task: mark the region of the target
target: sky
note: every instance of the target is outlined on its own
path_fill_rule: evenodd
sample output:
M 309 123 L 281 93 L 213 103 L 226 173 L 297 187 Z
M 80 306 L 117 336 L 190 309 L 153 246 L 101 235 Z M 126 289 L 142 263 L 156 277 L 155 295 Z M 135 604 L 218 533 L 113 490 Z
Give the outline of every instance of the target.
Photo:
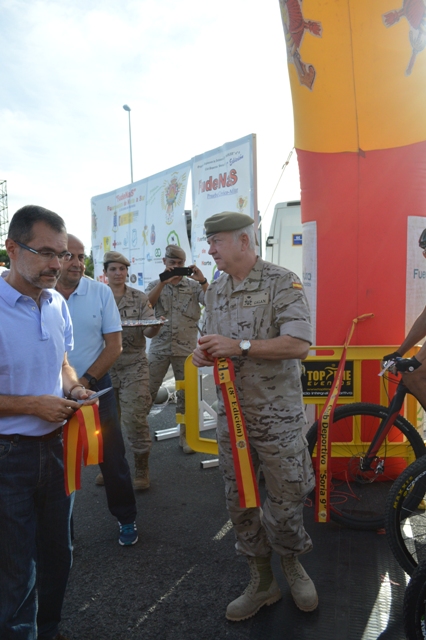
M 295 152 L 283 174 L 282 169 L 293 147 L 293 116 L 284 38 L 278 0 L 217 0 L 213 2 L 157 0 L 0 0 L 2 19 L 1 59 L 2 63 L 2 97 L 0 107 L 0 180 L 7 180 L 9 221 L 17 209 L 26 204 L 39 204 L 61 214 L 69 232 L 79 236 L 90 249 L 90 198 L 126 185 L 130 182 L 128 113 L 122 109 L 125 103 L 131 107 L 131 121 L 134 182 L 231 141 L 255 132 L 257 141 L 258 207 L 267 230 L 275 203 L 300 198 L 299 175 Z

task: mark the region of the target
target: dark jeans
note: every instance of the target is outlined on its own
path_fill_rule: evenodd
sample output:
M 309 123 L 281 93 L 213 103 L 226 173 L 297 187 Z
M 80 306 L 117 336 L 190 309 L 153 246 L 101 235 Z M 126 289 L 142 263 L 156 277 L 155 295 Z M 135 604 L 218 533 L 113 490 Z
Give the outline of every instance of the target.
M 63 449 L 61 435 L 45 441 L 20 440 L 18 436 L 12 439 L 4 436 L 0 438 L 0 639 L 5 640 L 52 640 L 57 633 L 66 586 L 72 561 L 72 554 L 69 527 L 74 496 L 66 497 L 63 464 Z
M 104 479 L 105 487 L 109 510 L 123 525 L 134 522 L 136 518 L 136 503 L 129 466 L 125 456 L 125 448 L 113 389 L 99 398 L 99 410 L 103 442 L 103 462 L 100 466 Z M 107 374 L 98 381 L 97 387 L 92 390 L 100 390 L 112 386 L 111 377 Z

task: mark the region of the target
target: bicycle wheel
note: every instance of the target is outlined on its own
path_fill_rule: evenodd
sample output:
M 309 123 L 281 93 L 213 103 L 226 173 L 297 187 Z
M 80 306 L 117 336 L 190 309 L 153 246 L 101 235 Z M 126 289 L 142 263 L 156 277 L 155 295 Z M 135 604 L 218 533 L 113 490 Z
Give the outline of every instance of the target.
M 422 562 L 415 570 L 405 591 L 404 598 L 403 610 L 404 628 L 406 636 L 409 640 L 425 640 L 426 636 L 425 621 L 426 589 L 426 562 Z
M 386 504 L 385 522 L 386 534 L 389 545 L 396 559 L 404 570 L 411 575 L 419 563 L 426 559 L 426 518 L 424 498 L 426 491 L 426 455 L 411 464 L 400 476 L 395 482 L 389 493 Z
M 360 461 L 365 456 L 373 436 L 376 432 L 382 419 L 387 415 L 387 408 L 380 405 L 365 403 L 355 403 L 337 407 L 330 433 L 332 458 L 331 469 L 330 516 L 332 520 L 355 529 L 372 530 L 384 527 L 385 505 L 386 497 L 396 477 L 413 461 L 426 453 L 425 445 L 415 428 L 403 416 L 398 416 L 385 441 L 381 446 L 372 469 L 367 472 L 360 470 Z M 311 427 L 306 435 L 309 445 L 309 451 L 312 457 L 317 440 L 318 420 Z

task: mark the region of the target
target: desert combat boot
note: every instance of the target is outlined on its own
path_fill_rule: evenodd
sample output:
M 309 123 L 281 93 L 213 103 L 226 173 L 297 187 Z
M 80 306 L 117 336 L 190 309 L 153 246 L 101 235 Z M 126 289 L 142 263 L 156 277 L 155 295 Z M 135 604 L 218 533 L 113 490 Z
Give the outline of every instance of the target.
M 142 454 L 136 453 L 134 454 L 135 466 L 135 476 L 133 484 L 135 490 L 138 491 L 148 489 L 150 486 L 149 470 L 148 463 L 149 453 Z
M 278 601 L 281 597 L 281 592 L 273 574 L 270 562 L 270 557 L 247 557 L 251 576 L 250 581 L 243 594 L 228 605 L 226 612 L 226 618 L 233 621 L 240 621 L 255 615 L 260 608 L 265 605 L 270 605 Z
M 307 612 L 315 610 L 318 605 L 318 596 L 314 584 L 301 564 L 296 556 L 290 555 L 281 557 L 281 566 L 284 574 L 290 586 L 292 596 L 297 607 L 301 610 Z
M 180 429 L 179 446 L 184 450 L 182 451 L 186 454 L 192 454 L 196 452 L 187 444 L 186 437 L 186 425 L 184 424 L 180 424 Z

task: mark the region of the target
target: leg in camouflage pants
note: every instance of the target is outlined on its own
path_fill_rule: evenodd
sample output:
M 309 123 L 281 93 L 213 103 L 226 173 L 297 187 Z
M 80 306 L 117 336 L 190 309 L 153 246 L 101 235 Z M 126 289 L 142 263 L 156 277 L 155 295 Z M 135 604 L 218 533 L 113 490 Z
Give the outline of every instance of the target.
M 175 379 L 180 380 L 184 380 L 184 365 L 186 360 L 186 356 L 171 356 L 157 355 L 151 352 L 148 354 L 149 364 L 150 392 L 151 394 L 152 402 L 154 402 L 159 389 L 162 383 L 171 363 Z M 176 411 L 183 414 L 185 410 L 185 406 L 184 391 L 177 391 L 177 406 Z
M 137 369 L 130 366 L 122 369 L 112 368 L 111 375 L 121 424 L 124 429 L 134 454 L 149 454 L 152 444 L 147 418 L 151 405 L 151 396 L 149 390 L 149 375 L 148 362 L 137 364 Z
M 238 553 L 248 556 L 262 557 L 269 556 L 273 548 L 280 556 L 305 554 L 312 549 L 312 542 L 303 525 L 303 509 L 305 498 L 314 486 L 315 478 L 305 439 L 299 429 L 289 431 L 284 425 L 276 425 L 257 429 L 255 425 L 247 426 L 253 462 L 255 470 L 261 465 L 267 490 L 267 497 L 263 506 L 263 515 L 260 508 L 245 509 L 240 507 L 227 420 L 223 410 L 218 417 L 217 437 L 219 448 L 220 464 L 224 479 L 227 507 L 237 540 L 236 547 Z
M 154 402 L 160 387 L 168 370 L 170 363 L 174 372 L 175 380 L 184 380 L 184 367 L 187 356 L 162 356 L 149 352 L 150 381 L 150 388 L 152 400 Z M 187 455 L 195 452 L 189 446 L 186 441 L 186 428 L 185 424 L 180 424 L 180 432 L 179 445 Z M 181 390 L 176 393 L 177 399 L 176 413 L 184 414 L 185 410 L 185 399 L 184 392 Z

